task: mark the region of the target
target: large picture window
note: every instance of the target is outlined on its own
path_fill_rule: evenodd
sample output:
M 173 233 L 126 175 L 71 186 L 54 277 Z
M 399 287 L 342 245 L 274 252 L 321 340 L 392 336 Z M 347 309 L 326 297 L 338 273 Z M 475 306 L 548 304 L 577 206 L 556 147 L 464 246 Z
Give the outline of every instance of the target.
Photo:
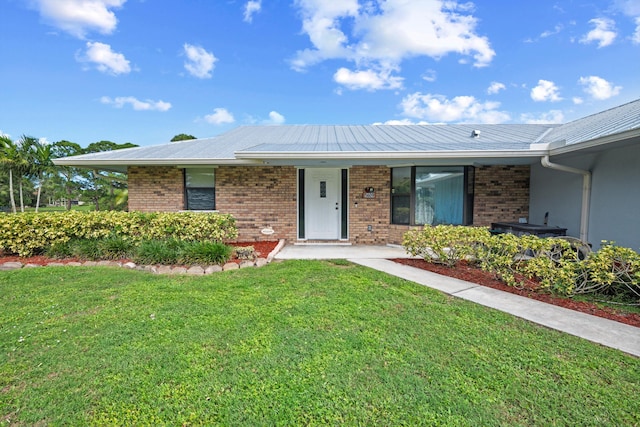
M 185 182 L 186 204 L 185 208 L 188 210 L 215 210 L 215 173 L 213 168 L 190 168 L 185 170 Z
M 391 215 L 393 224 L 422 225 L 453 224 L 451 225 L 470 224 L 472 216 L 473 184 L 473 169 L 461 166 L 433 167 L 420 166 L 412 167 L 392 168 L 392 174 Z

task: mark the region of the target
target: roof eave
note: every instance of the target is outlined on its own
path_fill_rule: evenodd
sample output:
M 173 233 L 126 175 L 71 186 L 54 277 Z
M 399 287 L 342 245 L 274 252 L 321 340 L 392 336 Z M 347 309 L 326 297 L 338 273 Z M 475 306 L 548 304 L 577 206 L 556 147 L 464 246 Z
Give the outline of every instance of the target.
M 541 157 L 548 154 L 548 150 L 544 149 L 538 150 L 490 150 L 448 151 L 420 151 L 398 152 L 281 152 L 252 152 L 244 151 L 235 153 L 238 159 L 273 160 L 293 160 L 297 159 L 316 160 L 340 160 L 363 159 L 377 160 L 404 159 L 410 160 L 418 158 L 443 159 L 502 158 L 522 158 Z
M 170 166 L 183 165 L 187 166 L 208 165 L 253 165 L 261 163 L 260 161 L 233 159 L 181 159 L 177 158 L 171 159 L 154 159 L 118 160 L 114 159 L 110 160 L 106 160 L 74 159 L 71 157 L 67 158 L 62 158 L 53 160 L 54 164 L 62 166 L 74 166 L 86 168 L 90 168 L 112 166 Z
M 558 155 L 570 153 L 583 150 L 604 148 L 604 146 L 614 143 L 619 143 L 636 138 L 640 138 L 640 128 L 630 130 L 582 142 L 560 146 L 549 150 L 549 155 Z

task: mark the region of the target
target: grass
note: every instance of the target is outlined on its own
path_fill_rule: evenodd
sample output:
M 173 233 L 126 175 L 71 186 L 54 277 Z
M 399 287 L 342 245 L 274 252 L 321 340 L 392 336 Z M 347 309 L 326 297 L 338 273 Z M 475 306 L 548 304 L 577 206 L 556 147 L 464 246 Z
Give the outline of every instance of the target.
M 65 206 L 42 206 L 38 208 L 38 212 L 63 212 L 67 210 Z M 83 205 L 72 205 L 70 210 L 79 211 L 95 211 L 95 206 L 91 203 L 87 203 Z M 25 212 L 35 212 L 35 207 L 25 207 Z M 18 211 L 21 209 L 18 205 Z
M 203 277 L 161 276 L 121 269 L 72 267 L 28 269 L 0 273 L 0 425 L 268 425 L 331 424 L 364 425 L 559 425 L 638 425 L 640 421 L 640 359 L 473 304 L 459 300 L 382 273 L 351 264 L 316 261 L 289 261 L 255 269 L 236 270 Z

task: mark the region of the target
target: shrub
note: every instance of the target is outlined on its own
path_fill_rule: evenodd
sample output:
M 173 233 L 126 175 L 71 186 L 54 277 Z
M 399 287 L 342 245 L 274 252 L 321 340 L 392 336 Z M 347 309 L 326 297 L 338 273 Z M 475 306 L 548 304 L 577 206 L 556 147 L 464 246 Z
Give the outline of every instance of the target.
M 177 213 L 150 213 L 106 211 L 90 212 L 70 211 L 64 212 L 7 214 L 0 212 L 0 249 L 23 256 L 28 256 L 39 253 L 52 246 L 58 246 L 74 239 L 98 239 L 110 237 L 116 237 L 137 243 L 145 239 L 162 239 L 173 238 L 190 241 L 201 241 L 220 242 L 234 239 L 238 236 L 234 218 L 230 215 L 214 213 L 197 213 L 193 212 Z
M 141 242 L 136 252 L 133 257 L 134 262 L 141 264 L 178 264 L 182 251 L 183 243 L 177 240 L 170 239 L 168 240 L 146 240 Z
M 181 257 L 181 262 L 185 264 L 222 264 L 229 260 L 233 249 L 229 246 L 221 243 L 207 242 L 188 242 L 183 247 Z
M 625 296 L 640 300 L 640 255 L 631 249 L 617 246 L 612 242 L 603 242 L 601 249 L 587 258 L 583 265 L 585 279 L 575 288 L 575 293 L 588 293 L 593 292 L 613 296 Z
M 93 260 L 100 260 L 102 254 L 101 243 L 101 239 L 77 239 L 70 241 L 71 253 L 72 256 L 82 259 Z
M 477 227 L 470 227 L 447 225 L 443 225 L 431 226 L 427 225 L 422 230 L 411 230 L 404 234 L 403 239 L 403 245 L 407 251 L 414 256 L 420 256 L 430 262 L 443 264 L 451 266 L 462 260 L 475 258 L 477 250 L 490 236 L 488 229 Z
M 72 256 L 72 244 L 69 240 L 65 242 L 59 242 L 52 245 L 44 249 L 44 254 L 49 257 L 54 258 L 60 258 L 58 259 L 68 258 Z
M 413 230 L 404 234 L 403 245 L 410 254 L 422 256 L 426 261 L 452 266 L 464 259 L 474 259 L 482 269 L 493 273 L 508 285 L 520 287 L 528 280 L 536 280 L 542 288 L 556 294 L 571 296 L 576 294 L 597 292 L 618 299 L 632 299 L 640 301 L 640 255 L 631 249 L 618 247 L 606 241 L 598 252 L 591 253 L 590 249 L 576 239 L 566 238 L 542 238 L 531 235 L 518 236 L 511 234 L 490 235 L 487 229 L 453 226 L 427 226 L 422 230 Z
M 125 239 L 124 237 L 111 236 L 99 241 L 98 246 L 101 253 L 99 258 L 113 260 L 118 259 L 129 258 L 134 254 L 136 247 L 133 241 L 129 239 Z

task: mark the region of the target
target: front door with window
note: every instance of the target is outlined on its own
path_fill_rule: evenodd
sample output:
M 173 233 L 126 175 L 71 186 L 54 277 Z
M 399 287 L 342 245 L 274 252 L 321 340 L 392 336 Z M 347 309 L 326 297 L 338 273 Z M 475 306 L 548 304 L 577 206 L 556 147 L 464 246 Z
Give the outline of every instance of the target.
M 341 224 L 341 169 L 306 169 L 305 174 L 305 223 L 306 233 L 305 233 L 307 239 L 327 240 L 336 240 L 340 238 Z

